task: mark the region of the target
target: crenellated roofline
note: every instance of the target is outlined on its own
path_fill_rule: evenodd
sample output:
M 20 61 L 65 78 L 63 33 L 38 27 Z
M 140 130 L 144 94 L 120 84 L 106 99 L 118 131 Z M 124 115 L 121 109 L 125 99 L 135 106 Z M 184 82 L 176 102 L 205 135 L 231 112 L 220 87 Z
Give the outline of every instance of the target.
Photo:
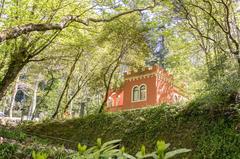
M 136 80 L 146 78 L 151 78 L 153 76 L 159 76 L 159 75 L 172 80 L 173 76 L 170 74 L 164 69 L 157 64 L 154 64 L 156 65 L 146 67 L 140 70 L 135 71 L 131 70 L 128 71 L 124 73 L 124 78 L 125 82 L 127 80 L 133 81 L 131 80 Z

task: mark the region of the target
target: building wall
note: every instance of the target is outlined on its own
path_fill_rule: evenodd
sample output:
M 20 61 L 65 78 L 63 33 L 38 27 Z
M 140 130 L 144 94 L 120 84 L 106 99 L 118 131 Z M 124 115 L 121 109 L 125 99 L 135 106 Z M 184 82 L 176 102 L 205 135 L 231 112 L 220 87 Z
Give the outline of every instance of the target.
M 114 112 L 123 110 L 136 109 L 146 107 L 148 107 L 162 103 L 168 103 L 170 104 L 176 102 L 177 99 L 181 97 L 177 90 L 173 85 L 172 83 L 173 81 L 173 77 L 167 72 L 163 69 L 158 66 L 155 65 L 154 67 L 150 68 L 146 68 L 143 70 L 135 72 L 129 72 L 125 74 L 124 79 L 125 79 L 124 84 L 119 90 L 115 91 L 109 93 L 109 98 L 113 99 L 112 106 L 107 106 L 106 109 L 107 111 Z M 146 95 L 146 100 L 142 101 L 132 101 L 132 93 L 133 87 L 138 86 L 142 86 L 140 85 L 145 84 L 147 88 Z
M 130 80 L 126 80 L 124 84 L 124 98 L 125 96 L 123 103 L 123 107 L 124 105 L 125 109 L 134 109 L 148 106 L 156 104 L 156 76 L 154 75 L 149 75 L 149 77 L 143 77 L 138 79 Z M 134 86 L 142 86 L 140 85 L 145 84 L 147 89 L 146 94 L 146 100 L 142 101 L 132 101 L 132 90 Z
M 107 105 L 106 110 L 110 112 L 114 112 L 118 111 L 123 110 L 123 104 L 124 92 L 122 88 L 116 91 L 110 91 L 108 97 Z M 112 101 L 109 100 L 111 99 Z
M 164 103 L 172 103 L 172 93 L 173 89 L 172 80 L 172 76 L 167 73 L 164 71 L 160 71 L 157 76 L 157 87 L 156 85 L 157 93 L 157 104 Z
M 157 84 L 157 103 L 169 103 L 170 99 L 169 98 L 169 89 L 171 89 L 169 84 L 166 82 L 162 81 L 158 81 Z

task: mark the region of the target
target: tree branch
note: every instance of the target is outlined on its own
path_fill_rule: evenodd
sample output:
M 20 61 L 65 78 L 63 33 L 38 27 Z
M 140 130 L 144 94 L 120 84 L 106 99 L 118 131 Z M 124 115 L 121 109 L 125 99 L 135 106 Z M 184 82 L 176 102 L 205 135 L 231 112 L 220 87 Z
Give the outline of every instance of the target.
M 0 43 L 5 41 L 7 40 L 14 39 L 24 34 L 25 34 L 36 31 L 41 32 L 41 31 L 56 30 L 62 30 L 67 27 L 72 23 L 74 22 L 82 24 L 88 26 L 90 23 L 91 22 L 97 23 L 102 22 L 110 22 L 124 15 L 130 14 L 136 12 L 140 12 L 149 9 L 154 8 L 156 4 L 155 5 L 155 2 L 153 6 L 149 6 L 141 9 L 135 9 L 128 11 L 120 13 L 112 17 L 104 19 L 97 19 L 93 18 L 81 19 L 79 15 L 75 16 L 71 15 L 65 17 L 58 23 L 43 23 L 35 24 L 31 23 L 23 25 L 10 28 L 4 30 L 0 32 Z

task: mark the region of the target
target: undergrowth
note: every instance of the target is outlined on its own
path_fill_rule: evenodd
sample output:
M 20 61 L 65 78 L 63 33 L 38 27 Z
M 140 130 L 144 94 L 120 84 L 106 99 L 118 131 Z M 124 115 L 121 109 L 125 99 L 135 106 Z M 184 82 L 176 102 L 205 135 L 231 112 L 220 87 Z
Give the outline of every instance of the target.
M 109 113 L 87 116 L 89 117 L 68 120 L 64 121 L 50 121 L 37 124 L 32 123 L 22 126 L 22 129 L 27 132 L 52 137 L 65 139 L 67 140 L 60 140 L 51 138 L 53 143 L 61 143 L 74 149 L 78 143 L 82 143 L 92 147 L 98 137 L 102 138 L 104 142 L 107 141 L 117 139 L 121 139 L 123 144 L 131 155 L 137 152 L 141 144 L 145 145 L 147 150 L 151 152 L 155 149 L 155 141 L 161 139 L 167 142 L 171 143 L 171 149 L 182 147 L 191 149 L 192 151 L 184 156 L 184 158 L 194 159 L 211 158 L 217 159 L 228 158 L 230 159 L 239 158 L 240 152 L 238 145 L 240 145 L 240 120 L 237 106 L 231 107 L 226 107 L 219 109 L 189 107 L 188 109 L 174 106 L 163 105 L 156 108 L 123 112 L 119 113 Z

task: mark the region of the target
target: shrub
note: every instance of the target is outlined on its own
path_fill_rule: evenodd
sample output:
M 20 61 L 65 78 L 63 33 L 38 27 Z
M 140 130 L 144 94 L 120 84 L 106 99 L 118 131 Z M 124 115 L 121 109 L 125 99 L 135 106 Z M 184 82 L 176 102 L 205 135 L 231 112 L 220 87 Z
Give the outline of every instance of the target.
M 231 75 L 233 74 L 224 76 L 220 79 L 214 79 L 204 88 L 199 92 L 201 92 L 190 104 L 190 105 L 204 107 L 213 108 L 220 107 L 229 106 L 229 104 L 236 104 L 237 100 L 236 98 L 240 93 L 240 80 L 238 76 L 236 75 Z
M 21 142 L 25 140 L 27 137 L 27 135 L 21 131 L 19 130 L 13 130 L 2 128 L 0 130 L 0 136 L 4 138 L 12 139 L 17 140 Z
M 13 144 L 6 143 L 2 143 L 1 145 L 0 143 L 0 157 L 2 157 L 4 159 L 11 159 L 15 157 L 13 157 L 16 153 L 18 148 L 17 145 Z
M 169 148 L 170 144 L 167 144 L 163 141 L 157 141 L 156 151 L 152 152 L 153 153 L 146 154 L 145 146 L 143 144 L 140 151 L 134 156 L 129 154 L 125 152 L 125 148 L 123 147 L 119 149 L 120 144 L 119 144 L 121 140 L 114 140 L 103 143 L 102 142 L 100 138 L 98 138 L 97 141 L 96 146 L 91 147 L 89 148 L 85 145 L 78 144 L 78 152 L 75 154 L 71 155 L 66 158 L 77 159 L 117 159 L 115 158 L 122 159 L 143 159 L 147 158 L 158 159 L 169 159 L 179 154 L 188 152 L 191 150 L 187 149 L 179 149 L 172 151 L 167 152 L 165 151 Z M 46 159 L 48 155 L 46 153 L 33 151 L 32 155 L 33 159 Z
M 108 113 L 88 116 L 84 118 L 68 120 L 63 122 L 51 121 L 51 122 L 25 126 L 27 127 L 21 127 L 26 131 L 36 134 L 65 139 L 72 141 L 70 142 L 64 142 L 60 140 L 52 140 L 52 143 L 60 143 L 65 145 L 74 149 L 79 142 L 89 146 L 95 145 L 96 136 L 101 137 L 103 141 L 106 141 L 116 139 L 121 139 L 121 145 L 124 145 L 128 153 L 133 154 L 139 151 L 139 145 L 143 144 L 146 148 L 146 153 L 152 152 L 155 150 L 156 146 L 154 142 L 160 138 L 171 143 L 170 149 L 174 149 L 177 147 L 186 147 L 192 149 L 192 151 L 176 158 L 200 159 L 204 158 L 215 159 L 229 158 L 230 159 L 239 158 L 240 154 L 238 146 L 240 142 L 240 122 L 239 107 L 226 107 L 223 109 L 207 109 L 200 107 L 194 109 L 184 108 L 180 108 L 176 106 L 160 106 L 155 108 L 115 113 Z

